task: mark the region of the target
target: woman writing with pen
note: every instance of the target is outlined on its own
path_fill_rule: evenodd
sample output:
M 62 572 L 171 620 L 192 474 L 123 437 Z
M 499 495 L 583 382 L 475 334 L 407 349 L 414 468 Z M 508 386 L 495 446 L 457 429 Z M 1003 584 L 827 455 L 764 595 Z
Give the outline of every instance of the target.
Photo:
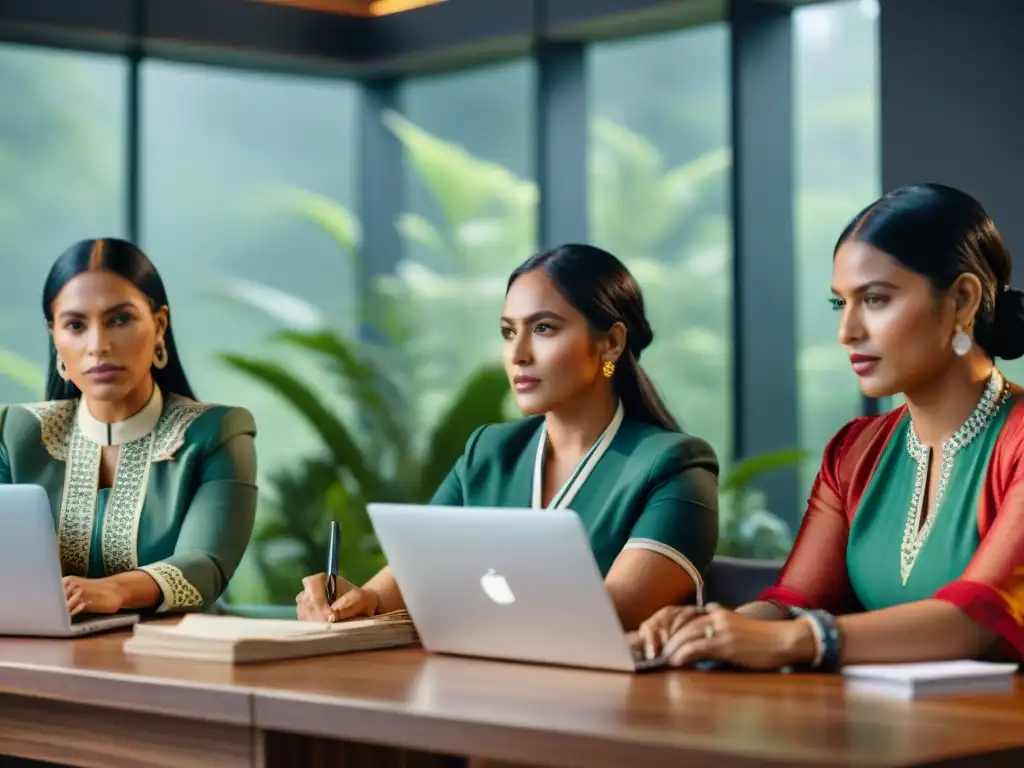
M 445 506 L 571 508 L 579 514 L 587 530 L 593 552 L 624 628 L 630 631 L 662 607 L 683 602 L 694 590 L 702 600 L 703 574 L 717 546 L 717 458 L 706 441 L 682 433 L 639 364 L 640 355 L 653 339 L 639 286 L 621 262 L 605 251 L 586 245 L 566 245 L 528 260 L 510 276 L 500 327 L 505 367 L 524 420 L 478 428 L 430 503 Z M 339 620 L 404 608 L 399 587 L 387 566 L 361 588 L 338 578 L 336 600 L 327 600 L 327 574 L 306 577 L 296 601 L 300 620 Z

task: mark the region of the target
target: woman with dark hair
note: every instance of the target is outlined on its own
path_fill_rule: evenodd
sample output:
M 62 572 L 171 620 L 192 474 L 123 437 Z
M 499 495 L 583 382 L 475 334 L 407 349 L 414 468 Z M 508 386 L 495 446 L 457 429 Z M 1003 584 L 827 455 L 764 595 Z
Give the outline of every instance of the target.
M 501 323 L 506 371 L 519 407 L 529 418 L 478 428 L 431 502 L 442 506 L 570 508 L 578 513 L 589 533 L 591 546 L 623 626 L 630 630 L 663 606 L 678 603 L 695 591 L 701 600 L 702 576 L 717 546 L 717 458 L 706 441 L 683 434 L 639 364 L 641 353 L 653 340 L 639 287 L 623 264 L 611 254 L 587 245 L 568 245 L 530 258 L 510 276 Z M 401 609 L 402 597 L 388 567 L 360 588 L 344 583 L 333 606 L 326 603 L 324 574 L 307 577 L 297 600 L 299 618 L 323 621 Z
M 122 611 L 183 611 L 209 606 L 223 593 L 241 558 L 251 534 L 256 506 L 254 420 L 247 410 L 196 402 L 176 349 L 165 288 L 152 263 L 137 247 L 119 239 L 82 240 L 63 253 L 51 268 L 43 290 L 43 310 L 50 333 L 50 359 L 45 402 L 0 408 L 0 483 L 40 485 L 47 491 L 54 515 L 69 613 L 101 614 Z
M 827 446 L 797 541 L 776 583 L 755 601 L 732 612 L 713 605 L 705 614 L 686 608 L 667 608 L 646 622 L 631 640 L 649 656 L 664 654 L 674 666 L 707 659 L 759 670 L 801 665 L 827 670 L 846 664 L 1024 657 L 1024 408 L 1020 388 L 1006 380 L 993 361 L 1024 355 L 1024 294 L 1010 287 L 1011 258 L 991 218 L 974 198 L 947 186 L 924 184 L 897 189 L 858 213 L 839 237 L 833 256 L 832 302 L 840 315 L 839 336 L 864 393 L 872 398 L 904 394 L 906 403 L 888 413 L 856 419 L 843 427 Z

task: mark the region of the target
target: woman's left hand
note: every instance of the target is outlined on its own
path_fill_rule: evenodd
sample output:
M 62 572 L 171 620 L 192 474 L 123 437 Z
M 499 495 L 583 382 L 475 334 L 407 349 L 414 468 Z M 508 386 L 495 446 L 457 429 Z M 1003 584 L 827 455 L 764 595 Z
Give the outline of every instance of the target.
M 634 649 L 646 658 L 654 658 L 662 654 L 667 656 L 669 666 L 680 667 L 696 661 L 715 660 L 754 670 L 776 670 L 787 665 L 813 661 L 815 650 L 813 630 L 806 621 L 766 621 L 750 618 L 711 603 L 703 612 L 694 607 L 666 607 L 647 620 L 629 638 Z
M 119 590 L 106 579 L 91 579 L 74 576 L 67 576 L 63 578 L 63 583 L 69 615 L 73 616 L 79 613 L 100 614 L 110 614 L 118 612 L 122 607 L 123 601 Z

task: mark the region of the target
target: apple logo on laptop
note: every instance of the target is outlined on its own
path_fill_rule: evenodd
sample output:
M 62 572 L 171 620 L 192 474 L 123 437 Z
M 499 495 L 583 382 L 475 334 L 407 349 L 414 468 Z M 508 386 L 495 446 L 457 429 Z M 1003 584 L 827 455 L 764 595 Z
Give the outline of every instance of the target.
M 499 605 L 509 605 L 515 602 L 515 597 L 505 577 L 499 574 L 492 568 L 487 571 L 480 579 L 481 586 L 485 594 L 495 603 Z

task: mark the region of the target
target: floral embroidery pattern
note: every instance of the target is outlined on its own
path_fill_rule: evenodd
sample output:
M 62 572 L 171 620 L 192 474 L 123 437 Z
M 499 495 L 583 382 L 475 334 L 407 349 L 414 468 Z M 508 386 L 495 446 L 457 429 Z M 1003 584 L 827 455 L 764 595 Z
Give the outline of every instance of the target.
M 106 574 L 111 575 L 134 569 L 138 564 L 137 537 L 139 523 L 149 477 L 150 459 L 154 441 L 154 433 L 121 445 L 115 482 L 110 494 L 104 516 L 102 544 L 103 563 Z
M 75 420 L 78 400 L 60 400 L 47 402 L 28 404 L 21 406 L 33 414 L 40 423 L 41 431 L 41 440 L 48 453 L 55 459 L 61 461 L 67 460 L 70 437 Z
M 160 461 L 171 461 L 184 443 L 186 432 L 195 420 L 212 406 L 172 394 L 166 399 L 163 412 L 155 428 L 150 434 L 121 446 L 116 475 L 104 515 L 102 549 L 105 573 L 112 575 L 138 567 L 137 536 L 152 463 Z M 64 490 L 62 494 L 58 538 L 64 574 L 85 576 L 88 572 L 91 542 L 96 513 L 101 447 L 84 436 L 77 427 L 78 400 L 64 400 L 24 405 L 39 420 L 42 445 L 55 460 L 66 462 Z M 167 581 L 169 589 L 176 588 L 183 600 L 195 599 L 187 592 L 194 589 L 174 566 L 165 566 L 172 569 L 180 576 L 180 584 L 173 575 Z
M 158 583 L 164 596 L 164 603 L 160 606 L 160 610 L 164 611 L 174 608 L 201 608 L 204 602 L 201 594 L 185 577 L 180 569 L 168 563 L 162 562 L 140 568 L 152 576 Z
M 177 395 L 171 395 L 168 400 L 163 413 L 155 429 L 155 444 L 152 457 L 153 462 L 173 460 L 174 455 L 183 445 L 186 431 L 199 416 L 212 406 L 205 403 L 199 403 Z
M 91 544 L 94 522 L 101 453 L 101 449 L 82 435 L 72 421 L 71 436 L 64 441 L 69 445 L 68 456 L 58 527 L 59 548 L 63 575 L 87 576 Z
M 930 514 L 926 508 L 926 492 L 931 454 L 931 449 L 920 442 L 912 421 L 908 429 L 906 445 L 908 452 L 917 464 L 911 502 L 906 519 L 901 549 L 901 582 L 906 586 L 917 558 L 929 535 L 939 512 L 953 472 L 955 456 L 962 449 L 971 443 L 988 425 L 1010 395 L 1009 384 L 996 368 L 992 373 L 980 400 L 968 418 L 960 427 L 941 447 L 939 479 L 932 502 Z M 921 519 L 923 514 L 928 514 L 922 525 Z

